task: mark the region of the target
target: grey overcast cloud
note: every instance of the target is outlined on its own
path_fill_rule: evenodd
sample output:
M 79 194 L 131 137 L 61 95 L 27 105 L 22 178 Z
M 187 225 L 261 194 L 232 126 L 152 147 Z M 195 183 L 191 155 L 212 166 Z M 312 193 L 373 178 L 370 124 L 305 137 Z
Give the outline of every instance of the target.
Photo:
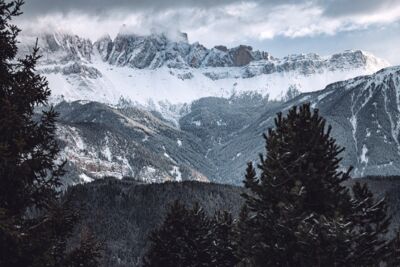
M 281 56 L 293 53 L 316 52 L 322 54 L 328 54 L 347 49 L 361 49 L 366 50 L 386 59 L 393 64 L 400 64 L 400 0 L 322 0 L 306 1 L 282 0 L 265 1 L 207 0 L 203 1 L 187 0 L 116 0 L 112 1 L 100 0 L 27 0 L 24 9 L 24 16 L 19 18 L 18 23 L 25 31 L 63 30 L 94 39 L 108 33 L 113 37 L 121 30 L 122 24 L 128 30 L 138 34 L 146 34 L 153 30 L 164 31 L 182 31 L 188 33 L 190 42 L 199 42 L 209 47 L 221 44 L 229 46 L 245 44 L 270 52 L 274 55 Z

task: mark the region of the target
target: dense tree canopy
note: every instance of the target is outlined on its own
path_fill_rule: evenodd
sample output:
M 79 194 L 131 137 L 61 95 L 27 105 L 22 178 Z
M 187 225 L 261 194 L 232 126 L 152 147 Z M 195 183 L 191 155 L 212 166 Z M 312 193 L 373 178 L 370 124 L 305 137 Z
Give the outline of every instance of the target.
M 163 266 L 175 266 L 179 267 L 190 266 L 212 266 L 211 250 L 212 246 L 211 235 L 210 237 L 211 222 L 201 207 L 197 203 L 189 210 L 177 200 L 170 206 L 164 222 L 159 229 L 155 230 L 150 236 L 151 246 L 146 257 L 144 266 L 160 267 Z

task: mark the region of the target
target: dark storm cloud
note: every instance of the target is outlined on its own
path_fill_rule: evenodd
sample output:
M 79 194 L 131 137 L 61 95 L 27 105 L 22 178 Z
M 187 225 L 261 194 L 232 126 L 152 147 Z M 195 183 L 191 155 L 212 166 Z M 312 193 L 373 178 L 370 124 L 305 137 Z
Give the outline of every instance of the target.
M 209 47 L 218 44 L 232 46 L 244 43 L 258 43 L 267 46 L 275 45 L 282 55 L 287 52 L 305 52 L 284 49 L 285 44 L 293 44 L 293 48 L 298 46 L 298 40 L 303 40 L 307 46 L 311 40 L 316 44 L 314 52 L 317 52 L 331 44 L 335 47 L 340 43 L 343 49 L 348 48 L 371 50 L 385 56 L 389 53 L 388 59 L 396 63 L 400 62 L 399 39 L 397 33 L 400 26 L 400 0 L 226 0 L 25 0 L 26 4 L 23 8 L 25 14 L 17 19 L 17 24 L 27 33 L 34 35 L 43 31 L 68 31 L 94 40 L 105 34 L 116 36 L 120 31 L 127 28 L 134 33 L 145 34 L 154 29 L 173 32 L 177 30 L 188 32 L 190 42 L 198 41 Z M 358 31 L 373 37 L 367 41 L 357 36 Z M 356 36 L 345 41 L 340 38 L 347 33 L 351 36 Z M 394 61 L 393 56 L 398 56 Z
M 340 16 L 352 14 L 359 14 L 372 12 L 384 8 L 390 8 L 400 0 L 313 0 L 309 1 L 293 0 L 254 0 L 250 1 L 236 0 L 27 0 L 24 9 L 26 16 L 36 16 L 54 13 L 69 13 L 74 12 L 83 13 L 89 15 L 107 15 L 116 12 L 123 13 L 138 12 L 147 10 L 154 11 L 159 11 L 168 10 L 176 8 L 191 8 L 210 9 L 225 6 L 231 4 L 235 4 L 249 2 L 257 3 L 261 7 L 265 8 L 266 12 L 271 8 L 279 5 L 309 3 L 321 7 L 327 16 Z
M 135 12 L 147 10 L 152 10 L 159 11 L 173 8 L 182 7 L 206 8 L 222 6 L 241 1 L 237 0 L 205 0 L 201 1 L 195 0 L 174 0 L 170 1 L 166 0 L 27 0 L 25 6 L 25 15 L 41 15 L 56 12 L 64 13 L 75 12 L 79 12 L 91 15 L 109 14 L 115 11 L 128 13 L 131 12 Z
M 147 34 L 155 30 L 174 33 L 181 31 L 188 32 L 190 42 L 198 41 L 210 47 L 216 44 L 223 44 L 228 46 L 257 41 L 270 40 L 277 38 L 317 38 L 325 36 L 334 36 L 341 33 L 384 27 L 391 27 L 400 22 L 400 0 L 251 0 L 247 1 L 239 0 L 25 0 L 26 4 L 23 9 L 25 14 L 18 19 L 17 24 L 27 33 L 35 35 L 44 31 L 65 31 L 95 40 L 106 33 L 115 36 L 122 30 L 140 34 Z
M 325 10 L 324 14 L 331 16 L 341 16 L 353 14 L 367 14 L 371 12 L 375 12 L 384 9 L 388 10 L 398 4 L 400 0 L 328 0 L 326 1 L 319 1 L 321 5 Z

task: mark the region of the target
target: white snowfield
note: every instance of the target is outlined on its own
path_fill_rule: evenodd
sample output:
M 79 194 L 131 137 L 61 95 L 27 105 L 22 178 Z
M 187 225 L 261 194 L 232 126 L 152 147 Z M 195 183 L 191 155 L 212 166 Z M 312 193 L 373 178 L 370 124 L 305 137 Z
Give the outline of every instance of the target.
M 95 101 L 115 105 L 122 99 L 134 104 L 152 108 L 162 112 L 165 107 L 185 103 L 190 103 L 197 99 L 210 96 L 225 97 L 248 92 L 256 92 L 273 99 L 282 99 L 289 87 L 294 87 L 301 92 L 308 92 L 322 89 L 328 84 L 362 75 L 371 74 L 389 65 L 387 61 L 377 58 L 366 51 L 347 51 L 330 56 L 322 57 L 316 54 L 292 55 L 279 60 L 264 52 L 254 51 L 249 47 L 242 46 L 225 51 L 215 48 L 207 49 L 197 43 L 189 44 L 186 40 L 170 41 L 164 36 L 119 36 L 113 41 L 103 39 L 95 43 L 71 34 L 53 33 L 39 36 L 39 44 L 42 48 L 43 57 L 38 68 L 48 79 L 53 102 L 82 100 Z M 22 38 L 21 53 L 28 52 L 34 39 L 26 36 Z M 246 65 L 236 66 L 233 55 L 242 55 L 242 58 L 252 57 Z M 139 65 L 150 58 L 148 65 Z M 121 39 L 126 41 L 121 49 Z M 195 66 L 191 62 L 200 62 Z
M 53 97 L 62 97 L 65 101 L 86 100 L 113 104 L 117 104 L 121 97 L 125 99 L 146 106 L 153 102 L 156 104 L 161 101 L 168 102 L 172 104 L 189 103 L 199 98 L 212 96 L 219 97 L 229 97 L 233 95 L 248 92 L 257 92 L 263 95 L 269 95 L 269 99 L 279 99 L 284 96 L 289 86 L 294 85 L 302 92 L 309 92 L 319 90 L 331 83 L 363 75 L 371 74 L 380 69 L 380 67 L 365 69 L 357 69 L 341 71 L 326 71 L 306 76 L 295 72 L 283 73 L 263 74 L 249 78 L 240 78 L 230 77 L 217 80 L 213 80 L 205 76 L 202 69 L 190 69 L 193 77 L 187 80 L 180 80 L 175 74 L 181 70 L 174 70 L 164 67 L 155 70 L 141 69 L 135 69 L 128 67 L 113 67 L 101 61 L 88 65 L 97 69 L 102 73 L 102 77 L 96 78 L 74 77 L 67 77 L 61 73 L 55 74 L 46 74 L 51 89 Z M 237 72 L 237 68 L 231 67 L 224 70 L 231 73 Z

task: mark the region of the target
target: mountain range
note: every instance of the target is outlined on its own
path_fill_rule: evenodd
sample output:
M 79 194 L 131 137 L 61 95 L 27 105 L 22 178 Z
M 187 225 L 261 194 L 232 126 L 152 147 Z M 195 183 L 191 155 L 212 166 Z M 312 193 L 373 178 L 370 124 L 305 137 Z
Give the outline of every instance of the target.
M 346 51 L 329 56 L 320 56 L 316 54 L 291 55 L 283 58 L 276 58 L 264 51 L 254 51 L 251 47 L 242 45 L 234 48 L 219 46 L 209 49 L 198 43 L 189 44 L 186 34 L 178 33 L 173 38 L 165 34 L 154 34 L 143 36 L 122 32 L 112 39 L 108 35 L 94 42 L 71 34 L 61 33 L 41 34 L 38 39 L 42 55 L 37 70 L 47 77 L 52 94 L 52 101 L 60 115 L 57 134 L 63 149 L 60 157 L 68 159 L 68 174 L 64 181 L 69 184 L 85 182 L 106 176 L 124 177 L 128 176 L 143 182 L 152 182 L 193 180 L 240 184 L 247 160 L 256 160 L 259 153 L 264 152 L 262 134 L 273 125 L 273 119 L 277 112 L 286 112 L 291 106 L 309 102 L 322 114 L 333 127 L 332 134 L 346 150 L 343 156 L 343 168 L 350 165 L 355 167 L 353 176 L 398 174 L 400 166 L 399 118 L 400 114 L 400 67 L 389 67 L 389 63 L 363 51 Z M 31 51 L 35 38 L 25 35 L 21 40 L 19 54 L 23 55 Z
M 72 34 L 59 32 L 39 34 L 38 43 L 42 56 L 37 70 L 46 75 L 52 89 L 54 101 L 90 100 L 110 104 L 116 104 L 122 99 L 160 111 L 168 111 L 168 106 L 191 102 L 197 99 L 210 96 L 225 97 L 250 91 L 259 93 L 272 99 L 281 99 L 289 88 L 295 88 L 303 93 L 323 89 L 327 84 L 361 75 L 370 74 L 390 65 L 386 61 L 378 58 L 367 52 L 356 50 L 349 50 L 329 56 L 320 56 L 316 54 L 306 54 L 292 55 L 282 58 L 277 58 L 265 51 L 255 51 L 249 46 L 242 45 L 229 49 L 221 45 L 210 49 L 198 43 L 189 43 L 185 34 L 177 34 L 178 37 L 172 38 L 165 34 L 154 34 L 143 36 L 121 32 L 112 40 L 108 35 L 94 42 Z M 20 57 L 30 52 L 36 40 L 36 36 L 21 36 Z

